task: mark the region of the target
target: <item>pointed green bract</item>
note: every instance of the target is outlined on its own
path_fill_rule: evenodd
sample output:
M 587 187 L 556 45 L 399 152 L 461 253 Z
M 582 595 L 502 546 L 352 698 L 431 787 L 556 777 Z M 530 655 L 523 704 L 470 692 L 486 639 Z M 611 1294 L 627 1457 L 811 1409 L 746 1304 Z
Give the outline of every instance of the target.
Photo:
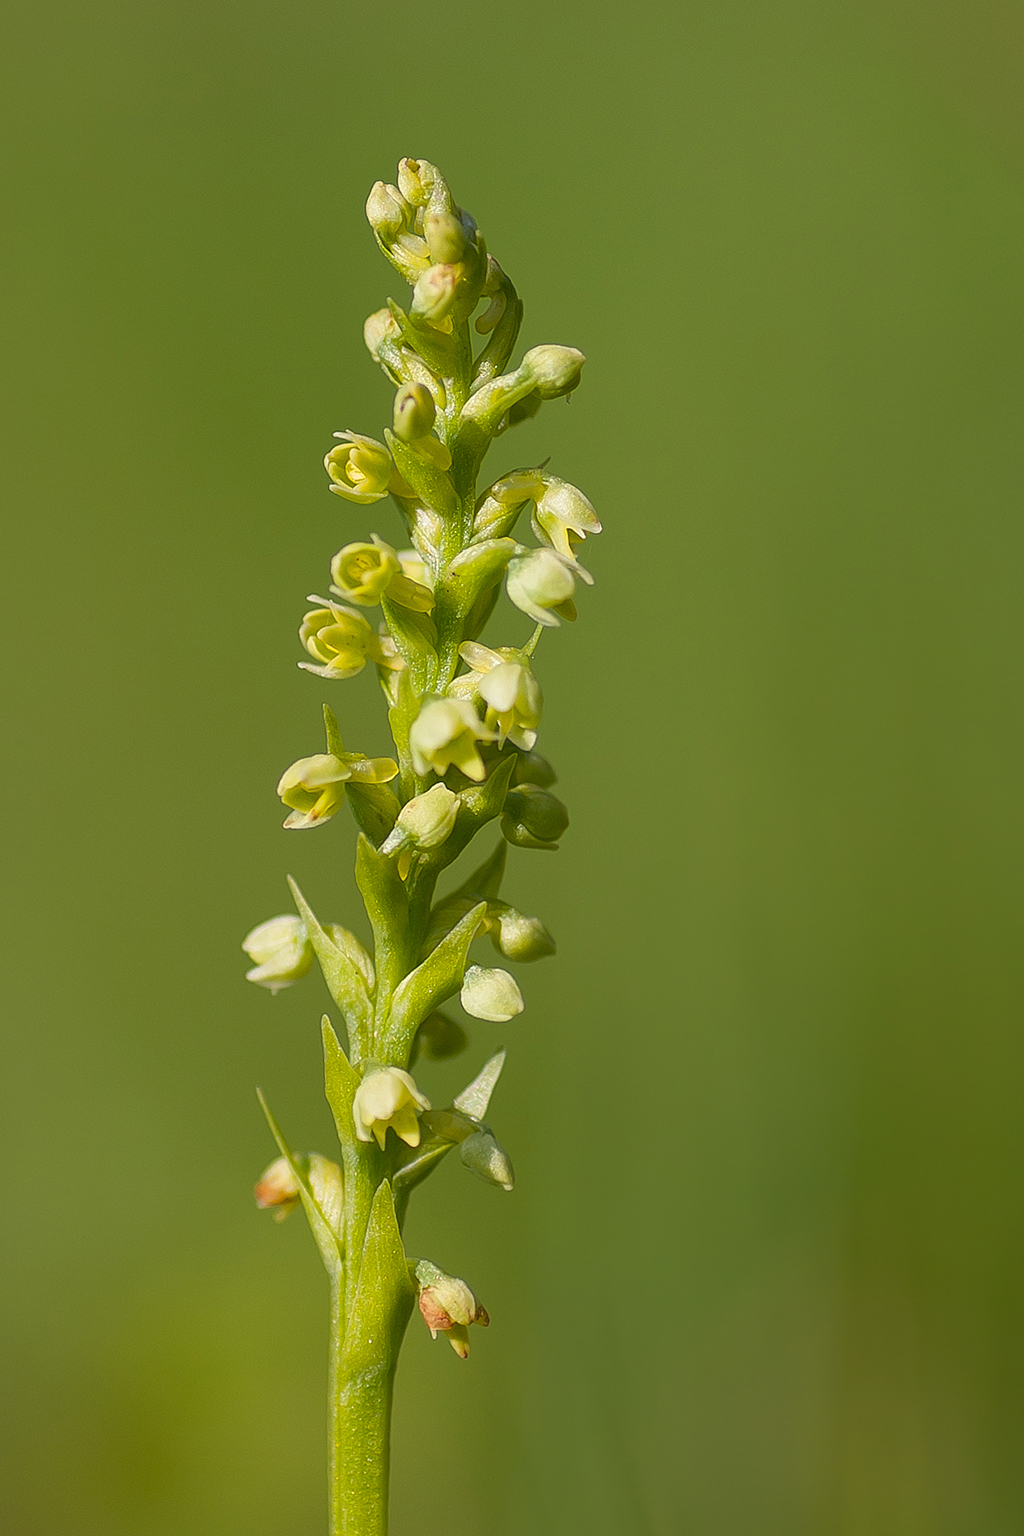
M 404 978 L 395 991 L 391 1012 L 382 1041 L 385 1053 L 406 1061 L 417 1028 L 431 1012 L 461 988 L 469 949 L 486 913 L 486 903 L 479 903 L 465 915 L 417 968 Z
M 391 1184 L 386 1180 L 379 1185 L 374 1196 L 359 1266 L 359 1276 L 343 1341 L 342 1366 L 346 1376 L 372 1375 L 391 1369 L 416 1297 L 395 1213 Z M 382 1323 L 386 1337 L 381 1337 Z
M 285 1139 L 272 1113 L 261 1089 L 257 1089 L 257 1096 L 273 1138 L 281 1154 L 289 1165 L 299 1187 L 300 1198 L 313 1236 L 329 1274 L 337 1281 L 343 1271 L 344 1243 L 332 1228 L 311 1189 L 307 1178 Z
M 373 1011 L 364 974 L 347 954 L 337 946 L 319 923 L 294 880 L 289 875 L 288 882 L 298 909 L 303 919 L 330 993 L 345 1018 L 354 1053 L 358 1056 L 365 1054 L 372 1027 Z
M 486 1114 L 491 1096 L 503 1069 L 506 1057 L 506 1049 L 501 1049 L 492 1056 L 478 1075 L 457 1097 L 454 1102 L 456 1109 L 481 1121 Z

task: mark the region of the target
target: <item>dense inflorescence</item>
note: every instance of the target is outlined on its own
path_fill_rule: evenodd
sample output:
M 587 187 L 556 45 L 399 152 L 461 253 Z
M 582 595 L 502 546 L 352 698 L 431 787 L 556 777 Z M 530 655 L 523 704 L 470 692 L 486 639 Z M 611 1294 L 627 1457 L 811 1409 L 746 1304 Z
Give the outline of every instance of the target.
M 465 1282 L 404 1253 L 400 1232 L 410 1191 L 455 1148 L 468 1169 L 503 1189 L 513 1188 L 512 1164 L 483 1117 L 505 1056 L 497 1053 L 450 1107 L 434 1109 L 411 1073 L 419 1057 L 440 1060 L 466 1048 L 467 1030 L 440 1008 L 454 996 L 475 1020 L 508 1021 L 525 1006 L 518 983 L 506 969 L 470 961 L 473 941 L 487 935 L 501 958 L 523 963 L 555 952 L 546 926 L 499 897 L 508 848 L 553 849 L 569 823 L 566 808 L 551 790 L 556 774 L 536 749 L 544 702 L 532 661 L 542 631 L 576 617 L 575 587 L 592 579 L 576 558 L 577 545 L 602 527 L 586 495 L 542 466 L 515 469 L 479 491 L 481 464 L 493 440 L 578 386 L 585 357 L 571 346 L 535 346 L 509 371 L 524 311 L 515 289 L 434 165 L 406 159 L 394 185 L 375 184 L 366 213 L 380 248 L 413 290 L 407 310 L 391 300 L 364 325 L 365 345 L 396 387 L 391 427 L 380 440 L 346 429 L 324 459 L 332 493 L 364 507 L 390 496 L 400 509 L 411 547 L 397 550 L 377 534 L 342 547 L 331 561 L 328 596 L 312 596 L 299 630 L 305 670 L 333 683 L 375 666 L 386 700 L 395 756 L 371 757 L 345 749 L 334 711 L 325 705 L 326 749 L 294 761 L 277 784 L 291 830 L 324 827 L 346 802 L 359 827 L 356 876 L 373 935 L 373 953 L 343 926 L 319 921 L 293 882 L 297 914 L 264 921 L 244 940 L 252 981 L 274 991 L 298 981 L 317 959 L 347 1032 L 344 1051 L 329 1019 L 323 1019 L 327 1090 L 341 1145 L 341 1162 L 291 1152 L 271 1119 L 282 1157 L 261 1178 L 256 1197 L 279 1217 L 301 1202 L 332 1280 L 334 1343 L 332 1378 L 332 1531 L 383 1531 L 386 1511 L 372 1524 L 371 1501 L 386 1504 L 386 1418 L 395 1355 L 415 1300 L 433 1334 L 443 1332 L 461 1357 L 468 1353 L 467 1327 L 488 1317 Z M 480 642 L 503 585 L 512 604 L 536 626 L 518 647 Z M 456 889 L 438 898 L 438 877 L 492 823 L 500 833 L 496 848 Z M 359 1369 L 388 1383 L 380 1404 L 347 1387 Z M 383 1462 L 383 1494 L 352 1469 L 374 1458 Z M 515 529 L 528 515 L 535 545 L 519 543 Z M 383 1442 L 370 1419 L 384 1414 Z

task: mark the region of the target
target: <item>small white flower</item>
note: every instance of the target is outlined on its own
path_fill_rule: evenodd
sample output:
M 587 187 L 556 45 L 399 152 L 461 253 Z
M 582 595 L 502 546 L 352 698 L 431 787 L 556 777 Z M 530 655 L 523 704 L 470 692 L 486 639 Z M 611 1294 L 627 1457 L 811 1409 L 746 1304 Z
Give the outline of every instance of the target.
M 367 1142 L 374 1138 L 383 1151 L 389 1126 L 410 1147 L 418 1146 L 420 1141 L 419 1112 L 430 1108 L 430 1103 L 419 1091 L 411 1075 L 400 1068 L 388 1067 L 372 1071 L 363 1079 L 354 1097 L 353 1114 L 357 1139 Z

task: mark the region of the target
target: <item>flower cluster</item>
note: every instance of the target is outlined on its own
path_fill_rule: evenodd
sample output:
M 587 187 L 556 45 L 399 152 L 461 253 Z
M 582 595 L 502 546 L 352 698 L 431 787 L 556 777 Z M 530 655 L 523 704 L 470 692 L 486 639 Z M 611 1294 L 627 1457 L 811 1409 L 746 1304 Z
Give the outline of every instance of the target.
M 326 750 L 299 759 L 284 771 L 277 786 L 289 831 L 323 826 L 347 803 L 359 829 L 356 876 L 373 939 L 372 954 L 346 927 L 320 922 L 295 886 L 298 915 L 262 922 L 244 940 L 251 981 L 274 992 L 301 979 L 316 957 L 347 1036 L 344 1051 L 329 1020 L 324 1021 L 327 1089 L 342 1147 L 342 1168 L 315 1154 L 294 1158 L 272 1121 L 282 1155 L 259 1181 L 257 1200 L 280 1214 L 301 1202 L 346 1306 L 369 1309 L 367 1317 L 340 1323 L 386 1345 L 394 1319 L 371 1309 L 413 1307 L 466 1358 L 469 1326 L 489 1321 L 469 1286 L 426 1260 L 406 1263 L 397 1227 L 412 1189 L 454 1148 L 467 1169 L 504 1190 L 513 1188 L 512 1165 L 484 1118 L 505 1054 L 497 1052 L 451 1105 L 436 1109 L 411 1074 L 416 1061 L 449 1058 L 472 1043 L 466 1026 L 440 1010 L 452 998 L 483 1029 L 513 1020 L 525 1007 L 520 983 L 508 969 L 480 964 L 472 948 L 486 937 L 513 966 L 551 955 L 556 947 L 545 925 L 500 897 L 509 848 L 555 850 L 568 824 L 568 810 L 552 790 L 555 772 L 537 750 L 545 701 L 534 664 L 541 634 L 577 617 L 576 598 L 594 580 L 577 558 L 579 545 L 602 529 L 585 493 L 539 466 L 511 468 L 480 489 L 482 462 L 491 445 L 579 387 L 586 359 L 571 345 L 534 345 L 513 362 L 524 310 L 515 288 L 435 165 L 406 158 L 394 183 L 375 183 L 365 209 L 378 246 L 412 290 L 405 308 L 392 301 L 365 322 L 365 345 L 395 388 L 390 423 L 376 436 L 342 430 L 324 460 L 331 493 L 358 506 L 392 501 L 404 532 L 393 542 L 343 521 L 329 568 L 328 597 L 313 596 L 299 626 L 302 669 L 331 685 L 376 668 L 394 745 L 382 757 L 345 749 L 333 711 L 325 706 Z M 437 891 L 444 873 L 479 832 L 499 834 L 482 864 L 456 890 Z M 480 639 L 504 590 L 502 645 Z M 360 1267 L 373 1259 L 373 1283 L 359 1284 Z

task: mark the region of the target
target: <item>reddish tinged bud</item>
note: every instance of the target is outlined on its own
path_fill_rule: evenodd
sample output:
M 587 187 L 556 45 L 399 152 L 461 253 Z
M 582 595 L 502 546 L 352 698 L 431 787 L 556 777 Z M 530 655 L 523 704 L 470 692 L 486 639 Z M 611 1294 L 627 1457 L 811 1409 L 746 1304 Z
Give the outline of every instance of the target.
M 421 1285 L 419 1309 L 434 1339 L 440 1333 L 444 1333 L 455 1352 L 464 1360 L 469 1354 L 468 1329 L 470 1324 L 489 1325 L 489 1316 L 467 1284 L 461 1279 L 446 1274 L 428 1261 L 420 1261 L 415 1270 Z

